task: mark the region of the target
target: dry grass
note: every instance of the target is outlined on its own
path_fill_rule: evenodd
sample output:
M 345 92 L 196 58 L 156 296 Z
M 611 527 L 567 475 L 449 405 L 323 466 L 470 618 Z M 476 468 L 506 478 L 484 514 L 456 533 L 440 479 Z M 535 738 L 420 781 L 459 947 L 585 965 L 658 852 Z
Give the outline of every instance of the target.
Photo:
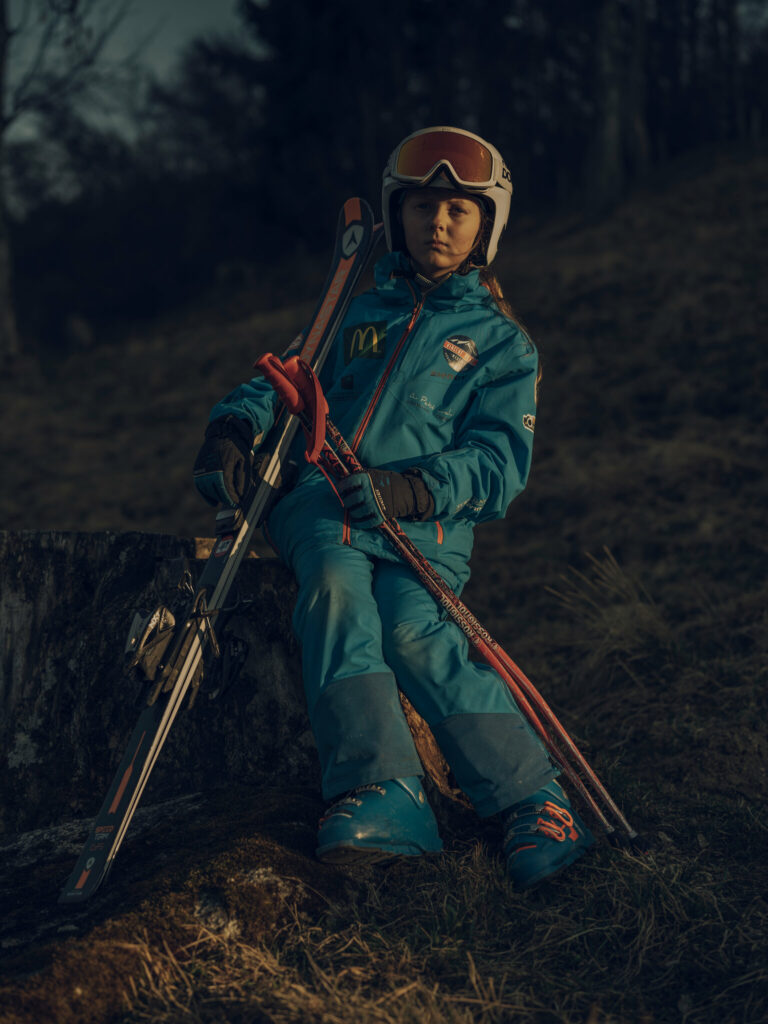
M 768 1013 L 768 949 L 759 909 L 746 904 L 728 872 L 715 871 L 700 862 L 700 850 L 683 856 L 666 835 L 659 854 L 641 859 L 604 849 L 546 892 L 521 897 L 510 890 L 498 860 L 479 843 L 424 863 L 396 866 L 357 882 L 353 898 L 338 902 L 326 900 L 321 911 L 309 917 L 294 894 L 276 894 L 284 924 L 264 941 L 246 941 L 229 932 L 214 931 L 188 919 L 183 924 L 187 937 L 173 946 L 159 936 L 114 944 L 137 958 L 115 1021 L 199 1024 L 249 1021 L 396 1024 L 428 1022 L 501 1024 L 508 1021 L 617 1024 L 684 1020 L 691 1023 L 763 1021 Z
M 637 654 L 671 647 L 674 641 L 671 629 L 645 588 L 622 568 L 608 548 L 604 546 L 602 559 L 588 553 L 589 571 L 583 572 L 571 567 L 568 575 L 562 575 L 560 589 L 550 587 L 546 588 L 564 607 L 580 630 L 578 642 L 587 651 L 583 669 L 592 672 L 599 666 L 604 668 L 614 663 L 622 664 L 632 660 Z
M 710 803 L 705 812 L 691 793 L 663 813 L 656 793 L 657 844 L 653 852 L 639 858 L 603 844 L 561 878 L 532 893 L 518 894 L 509 887 L 495 843 L 454 834 L 444 855 L 351 872 L 325 867 L 255 836 L 234 840 L 230 849 L 174 876 L 163 873 L 150 884 L 156 894 L 61 948 L 53 965 L 30 980 L 0 987 L 1 1024 L 38 1021 L 185 1024 L 316 1022 L 320 1024 L 503 1024 L 510 1021 L 568 1024 L 761 1024 L 768 1015 L 768 939 L 765 903 L 756 897 L 754 865 L 768 837 L 765 820 L 747 800 Z M 748 830 L 754 847 L 729 856 L 736 828 Z

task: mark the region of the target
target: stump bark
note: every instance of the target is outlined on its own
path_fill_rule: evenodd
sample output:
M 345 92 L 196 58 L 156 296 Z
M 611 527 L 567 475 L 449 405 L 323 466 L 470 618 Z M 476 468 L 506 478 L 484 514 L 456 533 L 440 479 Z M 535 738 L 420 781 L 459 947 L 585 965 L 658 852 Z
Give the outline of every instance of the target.
M 27 831 L 96 813 L 139 712 L 143 695 L 141 686 L 123 673 L 123 649 L 133 613 L 165 602 L 178 577 L 178 558 L 185 557 L 199 567 L 210 542 L 141 533 L 0 532 L 0 834 Z M 304 703 L 299 652 L 290 624 L 296 586 L 290 571 L 277 560 L 250 558 L 242 564 L 232 597 L 241 604 L 228 618 L 226 631 L 247 643 L 248 656 L 234 684 L 221 697 L 210 699 L 219 684 L 216 678 L 205 681 L 195 705 L 181 712 L 158 761 L 142 802 L 152 802 L 226 783 L 319 786 L 319 765 Z M 426 771 L 445 797 L 460 798 L 428 727 L 403 698 L 404 708 Z

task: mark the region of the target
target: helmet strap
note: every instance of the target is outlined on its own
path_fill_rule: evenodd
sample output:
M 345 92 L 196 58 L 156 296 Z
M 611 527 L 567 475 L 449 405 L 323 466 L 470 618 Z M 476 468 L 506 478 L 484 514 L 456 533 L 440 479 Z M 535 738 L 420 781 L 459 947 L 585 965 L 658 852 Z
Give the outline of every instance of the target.
M 454 274 L 449 274 L 437 281 L 434 280 L 424 275 L 416 269 L 416 268 L 409 254 L 409 261 L 411 268 L 414 282 L 423 295 L 438 287 L 450 278 Z

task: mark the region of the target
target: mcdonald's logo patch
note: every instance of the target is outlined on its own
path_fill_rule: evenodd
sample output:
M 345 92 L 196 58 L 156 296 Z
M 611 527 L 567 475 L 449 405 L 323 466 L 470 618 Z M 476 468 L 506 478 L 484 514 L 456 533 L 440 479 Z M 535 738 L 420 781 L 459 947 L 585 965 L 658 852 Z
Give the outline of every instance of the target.
M 385 351 L 387 321 L 381 321 L 361 324 L 344 329 L 344 349 L 345 363 L 348 364 L 357 358 L 383 358 Z
M 450 337 L 443 342 L 443 354 L 451 369 L 458 372 L 478 364 L 478 351 L 475 342 L 469 337 L 457 335 Z

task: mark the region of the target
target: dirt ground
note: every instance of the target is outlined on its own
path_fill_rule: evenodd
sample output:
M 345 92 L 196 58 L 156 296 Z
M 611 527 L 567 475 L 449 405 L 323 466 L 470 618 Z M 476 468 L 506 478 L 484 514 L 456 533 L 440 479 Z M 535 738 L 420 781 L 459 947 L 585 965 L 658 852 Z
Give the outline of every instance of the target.
M 135 981 L 130 1011 L 111 1008 L 116 1020 L 537 1020 L 606 1024 L 657 1021 L 758 1023 L 768 1018 L 766 806 L 766 656 L 768 617 L 765 448 L 768 298 L 768 157 L 690 161 L 627 200 L 609 217 L 589 222 L 578 216 L 510 225 L 499 270 L 508 296 L 540 348 L 544 369 L 531 483 L 503 521 L 479 529 L 466 602 L 539 687 L 610 784 L 634 825 L 655 837 L 654 880 L 637 864 L 621 872 L 604 856 L 579 888 L 577 914 L 554 900 L 513 906 L 541 946 L 514 948 L 485 941 L 493 914 L 467 932 L 460 915 L 437 909 L 425 874 L 415 879 L 414 913 L 423 922 L 440 919 L 428 949 L 445 951 L 406 963 L 409 927 L 391 929 L 400 874 L 370 885 L 353 921 L 340 912 L 314 918 L 320 931 L 290 947 L 290 1000 L 274 965 L 269 1000 L 243 983 L 242 999 L 224 1012 L 211 979 L 199 981 L 210 999 L 174 1009 L 147 982 Z M 145 530 L 208 537 L 212 517 L 191 486 L 191 469 L 211 404 L 249 373 L 259 353 L 282 350 L 309 316 L 325 269 L 319 268 L 295 305 L 265 312 L 254 296 L 213 296 L 183 315 L 96 342 L 93 348 L 26 360 L 17 376 L 0 382 L 0 528 L 9 529 Z M 375 959 L 345 960 L 346 980 L 324 988 L 308 961 L 327 963 L 332 934 L 380 948 L 393 985 L 424 984 L 395 1011 L 366 971 Z M 1 1021 L 26 1020 L 31 1004 L 15 988 L 5 993 L 19 1009 Z M 549 981 L 549 1003 L 527 983 L 537 964 Z M 501 957 L 514 978 L 504 998 L 497 996 Z M 467 897 L 472 857 L 450 884 Z M 501 884 L 495 875 L 472 891 L 482 901 Z M 605 942 L 583 949 L 579 921 Z M 571 893 L 565 879 L 556 891 L 561 902 Z M 296 985 L 320 999 L 300 1001 Z

